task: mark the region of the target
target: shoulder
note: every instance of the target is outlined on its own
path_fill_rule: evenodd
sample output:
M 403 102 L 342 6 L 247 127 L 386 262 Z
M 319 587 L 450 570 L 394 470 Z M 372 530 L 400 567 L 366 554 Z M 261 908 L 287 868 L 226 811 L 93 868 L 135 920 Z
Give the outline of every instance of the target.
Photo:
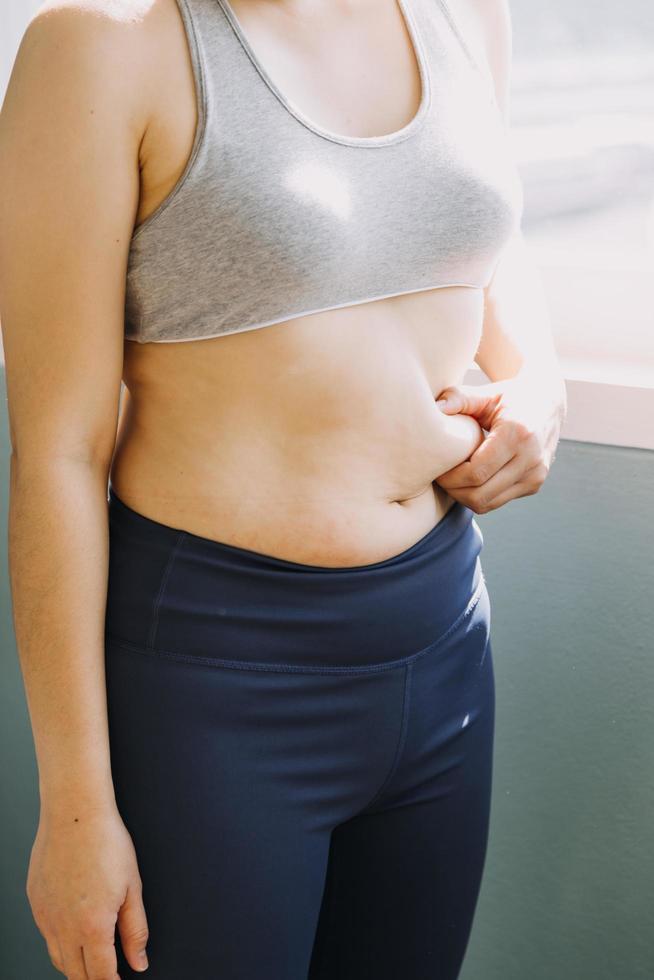
M 139 143 L 153 114 L 157 99 L 157 79 L 161 77 L 166 41 L 170 34 L 171 19 L 177 16 L 176 0 L 44 0 L 27 23 L 16 54 L 6 96 L 19 115 L 32 115 L 36 118 L 55 114 L 63 120 L 76 115 L 80 124 L 86 115 L 87 121 L 109 119 Z
M 474 52 L 484 60 L 493 78 L 497 102 L 507 121 L 509 117 L 509 95 L 512 53 L 512 24 L 509 0 L 448 0 L 448 4 L 454 17 L 458 20 L 462 31 Z
M 23 41 L 57 44 L 83 40 L 95 46 L 100 42 L 110 43 L 114 39 L 129 43 L 130 38 L 136 35 L 150 12 L 159 4 L 162 0 L 44 0 L 29 20 Z
M 128 96 L 128 105 L 136 105 L 156 46 L 153 30 L 160 18 L 159 9 L 175 0 L 46 0 L 37 9 L 27 24 L 16 55 L 13 72 L 20 75 L 21 82 L 30 82 L 45 90 L 52 84 L 60 97 L 81 88 L 88 99 L 105 92 L 107 98 Z

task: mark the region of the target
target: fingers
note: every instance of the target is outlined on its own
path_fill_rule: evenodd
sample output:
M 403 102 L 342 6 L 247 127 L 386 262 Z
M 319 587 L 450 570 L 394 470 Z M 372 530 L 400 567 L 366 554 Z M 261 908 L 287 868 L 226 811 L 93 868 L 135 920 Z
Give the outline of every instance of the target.
M 67 935 L 57 935 L 57 942 L 62 955 L 61 969 L 68 980 L 119 980 L 117 972 L 117 961 L 114 938 L 115 917 L 93 915 L 84 921 L 80 922 L 76 931 Z
M 63 937 L 59 937 L 59 945 L 62 953 L 63 963 L 62 961 L 63 972 L 68 980 L 88 980 L 81 947 L 74 939 L 68 940 Z
M 497 499 L 499 495 L 503 495 L 501 499 L 502 503 L 522 495 L 519 481 L 524 471 L 521 461 L 514 458 L 500 469 L 497 473 L 480 486 L 468 487 L 465 492 L 468 507 L 478 514 L 484 514 L 500 505 Z
M 141 882 L 137 881 L 129 886 L 125 900 L 118 913 L 118 927 L 122 949 L 130 965 L 134 970 L 141 971 L 147 969 L 148 963 L 145 949 L 148 938 L 148 929 L 145 911 L 142 901 L 142 893 Z
M 490 512 L 499 508 L 512 500 L 537 493 L 541 483 L 535 482 L 530 478 L 526 478 L 513 484 L 507 489 L 479 507 L 472 508 L 476 513 L 483 514 Z
M 63 932 L 55 929 L 51 922 L 46 922 L 41 914 L 35 918 L 35 922 L 45 941 L 52 965 L 69 980 L 120 980 L 117 971 L 117 957 L 114 943 L 116 916 L 89 913 L 87 917 L 75 923 L 74 931 Z
M 44 936 L 48 952 L 49 957 L 55 969 L 62 973 L 64 972 L 63 963 L 63 959 L 60 947 L 56 937 L 52 936 Z
M 473 386 L 468 385 L 448 386 L 440 394 L 436 404 L 439 409 L 448 414 L 464 414 L 473 415 L 484 429 L 490 428 L 502 399 L 503 393 L 500 382 L 494 382 L 489 384 Z
M 117 959 L 114 941 L 114 930 L 115 922 L 110 926 L 98 931 L 94 938 L 88 937 L 84 943 L 82 950 L 86 972 L 89 980 L 118 980 L 117 967 Z
M 65 944 L 57 933 L 47 914 L 46 906 L 35 899 L 31 891 L 31 883 L 28 883 L 27 893 L 35 924 L 46 944 L 49 957 L 54 968 L 68 977 L 68 968 L 78 973 L 74 974 L 83 980 L 87 980 L 83 962 L 76 953 L 77 943 L 72 942 L 72 951 L 66 955 Z
M 502 506 L 511 500 L 537 493 L 547 476 L 547 469 L 541 462 L 526 470 L 524 463 L 520 458 L 516 457 L 503 467 L 489 480 L 481 486 L 467 486 L 453 492 L 454 497 L 477 514 L 485 514 Z
M 503 429 L 497 428 L 488 434 L 483 442 L 473 453 L 470 458 L 439 477 L 439 482 L 448 492 L 452 490 L 465 491 L 474 498 L 474 490 L 483 487 L 486 492 L 490 487 L 484 485 L 504 469 L 503 479 L 509 475 L 505 468 L 517 455 L 511 440 L 506 438 Z M 468 505 L 467 499 L 459 498 Z

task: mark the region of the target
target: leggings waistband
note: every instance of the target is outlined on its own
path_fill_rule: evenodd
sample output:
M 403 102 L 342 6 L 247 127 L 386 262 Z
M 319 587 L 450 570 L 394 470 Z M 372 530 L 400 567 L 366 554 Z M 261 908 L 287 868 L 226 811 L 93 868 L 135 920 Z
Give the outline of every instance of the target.
M 163 524 L 133 510 L 108 487 L 110 556 L 105 631 L 109 640 L 146 653 L 210 665 L 289 669 L 354 669 L 396 664 L 444 642 L 453 627 L 465 621 L 484 588 L 480 557 L 484 539 L 471 510 L 456 500 L 442 519 L 414 544 L 388 559 L 366 565 L 343 567 L 306 565 L 232 545 Z

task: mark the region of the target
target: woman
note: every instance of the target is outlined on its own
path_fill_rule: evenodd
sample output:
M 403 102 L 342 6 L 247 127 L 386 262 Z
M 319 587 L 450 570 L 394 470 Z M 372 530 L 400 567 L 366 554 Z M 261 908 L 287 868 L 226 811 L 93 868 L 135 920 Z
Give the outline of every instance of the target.
M 483 539 L 473 517 L 540 489 L 553 457 L 566 398 L 537 284 L 520 239 L 521 187 L 507 142 L 510 29 L 506 2 L 419 0 L 347 3 L 276 0 L 96 0 L 82 5 L 62 0 L 41 6 L 21 42 L 2 112 L 2 315 L 11 429 L 10 557 L 14 619 L 38 760 L 41 813 L 26 884 L 30 905 L 54 966 L 71 980 L 134 976 L 147 967 L 156 980 L 457 978 L 469 937 L 484 861 L 489 817 L 494 703 L 489 602 L 479 559 Z M 474 390 L 460 383 L 473 356 L 492 381 Z

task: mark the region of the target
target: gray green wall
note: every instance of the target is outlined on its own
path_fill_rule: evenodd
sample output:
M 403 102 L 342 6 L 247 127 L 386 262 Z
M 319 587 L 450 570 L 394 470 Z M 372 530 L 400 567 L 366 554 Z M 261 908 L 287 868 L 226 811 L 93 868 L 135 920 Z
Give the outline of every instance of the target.
M 495 775 L 488 856 L 474 928 L 461 980 L 651 980 L 654 975 L 654 493 L 654 452 L 566 441 L 560 443 L 553 469 L 540 492 L 477 518 L 485 539 L 482 558 L 492 602 L 491 629 L 496 681 Z
M 562 440 L 551 475 L 539 493 L 477 518 L 484 536 L 483 562 L 492 602 L 492 632 L 497 704 L 494 793 L 486 870 L 462 980 L 650 980 L 654 974 L 653 886 L 654 882 L 654 589 L 653 452 Z M 22 683 L 13 637 L 6 563 L 6 529 L 9 452 L 6 419 L 3 414 L 1 439 L 0 530 L 4 559 L 0 587 L 0 639 L 2 643 L 0 710 L 2 801 L 0 980 L 44 980 L 62 976 L 49 964 L 44 943 L 33 922 L 24 892 L 25 875 L 38 817 L 37 773 Z

